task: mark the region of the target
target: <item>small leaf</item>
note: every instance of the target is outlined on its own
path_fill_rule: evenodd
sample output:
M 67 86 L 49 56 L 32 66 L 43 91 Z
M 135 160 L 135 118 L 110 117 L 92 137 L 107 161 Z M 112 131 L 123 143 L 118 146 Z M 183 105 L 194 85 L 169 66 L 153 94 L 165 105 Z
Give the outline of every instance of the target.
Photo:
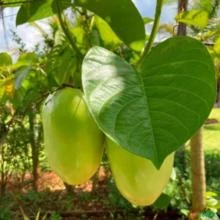
M 12 0 L 2 0 L 1 2 L 0 0 L 0 4 L 5 8 L 6 7 L 17 7 L 21 5 L 23 3 L 18 1 Z
M 19 69 L 15 72 L 15 89 L 17 90 L 21 87 L 22 83 L 30 72 L 32 67 L 30 66 L 25 66 Z
M 168 195 L 164 193 L 162 193 L 158 199 L 154 202 L 153 207 L 157 208 L 158 209 L 167 209 L 171 200 L 171 197 Z
M 215 74 L 213 62 L 205 46 L 200 42 L 194 39 L 187 37 L 176 37 L 167 40 L 153 48 L 150 54 L 145 57 L 138 71 L 118 56 L 107 50 L 99 47 L 95 47 L 90 50 L 83 61 L 82 72 L 82 80 L 85 97 L 90 111 L 97 123 L 108 137 L 129 151 L 140 156 L 150 159 L 158 169 L 168 154 L 176 150 L 190 138 L 201 126 L 209 114 L 215 100 L 216 90 Z
M 51 65 L 52 70 L 55 77 L 55 79 L 59 85 L 62 85 L 63 83 L 67 83 L 69 82 L 71 77 L 76 73 L 77 69 L 77 59 L 75 53 L 69 45 L 67 45 L 61 49 L 55 58 L 50 65 Z M 68 60 L 69 62 L 66 61 Z
M 217 193 L 216 192 L 208 191 L 208 193 L 207 191 L 205 195 L 207 199 L 208 198 L 217 197 Z
M 214 50 L 216 54 L 220 55 L 220 37 L 219 37 L 215 40 L 214 49 Z
M 154 21 L 154 19 L 147 17 L 145 17 L 143 18 L 144 24 L 146 24 L 150 23 Z
M 203 29 L 204 28 L 208 25 L 209 15 L 207 11 L 203 10 L 194 9 L 183 13 L 181 13 L 177 16 L 177 20 L 180 22 L 184 23 L 188 25 L 192 25 L 199 28 Z
M 122 43 L 121 41 L 111 28 L 108 24 L 108 23 L 98 16 L 95 16 L 95 23 L 98 30 L 100 34 L 101 39 L 102 39 L 106 46 L 110 46 L 112 47 L 120 45 Z
M 8 96 L 13 97 L 14 93 L 14 88 L 15 88 L 14 84 L 14 80 L 12 79 L 8 81 L 5 85 L 5 92 Z
M 13 97 L 14 95 L 14 90 L 15 86 L 14 83 L 14 79 L 10 77 L 9 77 L 5 79 L 0 81 L 0 98 L 1 98 L 5 95 L 9 97 Z
M 13 66 L 13 69 L 17 69 L 24 66 L 29 66 L 38 61 L 38 58 L 36 54 L 32 52 L 28 53 L 22 53 L 19 57 L 17 61 Z
M 133 49 L 139 51 L 143 48 L 144 44 L 145 36 L 145 30 L 143 20 L 141 16 L 131 0 L 104 0 L 106 1 L 98 0 L 75 0 L 74 5 L 82 7 L 93 12 L 99 16 L 107 22 L 122 41 Z
M 0 53 L 0 66 L 8 66 L 12 65 L 12 59 L 10 55 L 8 53 L 4 52 L 2 53 Z
M 71 33 L 72 32 L 75 37 L 76 43 L 79 48 L 84 48 L 86 43 L 86 34 L 87 34 L 84 28 L 82 27 L 84 26 L 76 26 L 70 29 Z

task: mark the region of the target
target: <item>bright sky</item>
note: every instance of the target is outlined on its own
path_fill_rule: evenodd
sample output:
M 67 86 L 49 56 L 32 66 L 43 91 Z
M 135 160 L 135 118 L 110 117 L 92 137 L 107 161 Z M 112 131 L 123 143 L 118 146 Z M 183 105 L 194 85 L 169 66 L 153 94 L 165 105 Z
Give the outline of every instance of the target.
M 16 45 L 12 40 L 12 31 L 16 31 L 17 34 L 22 38 L 25 43 L 27 48 L 32 49 L 33 49 L 35 45 L 41 41 L 41 35 L 37 29 L 28 25 L 23 25 L 16 27 L 15 22 L 16 14 L 18 9 L 16 8 L 5 8 L 4 11 L 4 18 L 5 16 L 4 23 L 5 21 L 4 25 L 1 18 L 0 19 L 0 52 L 3 51 L 7 50 L 12 51 L 15 47 L 16 49 Z M 156 0 L 133 0 L 133 1 L 138 9 L 142 15 L 142 16 L 149 17 L 154 17 L 155 4 Z M 164 23 L 173 23 L 174 21 L 174 17 L 176 14 L 176 4 L 171 4 L 173 5 L 165 5 L 163 9 L 161 20 Z M 46 30 L 50 29 L 49 28 L 46 22 L 41 20 L 40 25 Z M 5 29 L 4 31 L 4 27 L 5 25 Z

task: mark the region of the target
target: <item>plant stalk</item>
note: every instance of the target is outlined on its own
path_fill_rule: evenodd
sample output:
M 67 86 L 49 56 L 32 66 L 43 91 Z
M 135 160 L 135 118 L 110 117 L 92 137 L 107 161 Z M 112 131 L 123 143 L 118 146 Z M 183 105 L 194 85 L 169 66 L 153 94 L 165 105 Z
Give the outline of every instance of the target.
M 33 189 L 36 191 L 38 191 L 38 183 L 37 185 L 39 175 L 38 171 L 39 161 L 39 147 L 36 142 L 35 137 L 35 118 L 36 110 L 34 106 L 29 113 L 29 118 L 30 140 L 31 146 L 32 162 L 32 166 L 33 184 Z
M 139 65 L 143 60 L 144 58 L 150 51 L 154 42 L 156 36 L 159 28 L 161 12 L 162 11 L 163 1 L 165 0 L 157 0 L 156 7 L 155 15 L 154 17 L 154 21 L 150 36 L 147 44 L 138 63 Z

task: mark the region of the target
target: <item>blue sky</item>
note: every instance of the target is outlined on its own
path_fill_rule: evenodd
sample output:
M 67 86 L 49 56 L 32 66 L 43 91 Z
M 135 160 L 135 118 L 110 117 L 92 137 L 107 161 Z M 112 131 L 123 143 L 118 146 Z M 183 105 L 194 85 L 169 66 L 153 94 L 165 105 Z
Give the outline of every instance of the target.
M 16 14 L 18 9 L 16 8 L 6 8 L 5 10 L 4 8 L 5 23 L 5 27 L 6 31 L 4 31 L 2 20 L 0 17 L 0 51 L 8 50 L 12 52 L 16 48 L 16 44 L 12 42 L 11 37 L 12 39 L 11 30 L 16 31 L 17 34 L 22 38 L 26 45 L 29 49 L 33 48 L 35 44 L 41 41 L 41 36 L 39 32 L 33 27 L 29 25 L 23 25 L 16 27 L 15 22 Z M 142 16 L 149 17 L 154 17 L 154 15 L 156 0 L 133 0 L 133 1 L 138 9 L 142 15 Z M 176 4 L 173 4 L 169 5 L 164 5 L 162 13 L 161 22 L 166 23 L 172 23 L 174 22 L 174 18 L 176 14 Z M 45 21 L 41 21 L 40 24 L 47 31 L 49 27 Z

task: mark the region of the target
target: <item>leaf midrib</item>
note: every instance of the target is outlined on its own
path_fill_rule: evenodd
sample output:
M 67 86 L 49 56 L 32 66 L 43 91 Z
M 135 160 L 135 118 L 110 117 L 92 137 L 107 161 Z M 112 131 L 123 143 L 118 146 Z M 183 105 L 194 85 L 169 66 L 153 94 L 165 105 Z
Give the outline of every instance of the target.
M 159 158 L 158 151 L 157 147 L 156 142 L 154 131 L 152 124 L 150 111 L 148 99 L 145 89 L 144 81 L 143 80 L 142 76 L 140 72 L 136 70 L 133 71 L 136 72 L 137 77 L 140 87 L 140 88 L 142 91 L 144 95 L 144 100 L 145 100 L 148 111 L 147 114 L 149 117 L 149 121 L 148 119 L 150 126 L 148 127 L 150 127 L 152 135 L 152 140 L 154 145 L 153 149 L 154 149 L 155 162 L 156 160 L 158 165 Z

